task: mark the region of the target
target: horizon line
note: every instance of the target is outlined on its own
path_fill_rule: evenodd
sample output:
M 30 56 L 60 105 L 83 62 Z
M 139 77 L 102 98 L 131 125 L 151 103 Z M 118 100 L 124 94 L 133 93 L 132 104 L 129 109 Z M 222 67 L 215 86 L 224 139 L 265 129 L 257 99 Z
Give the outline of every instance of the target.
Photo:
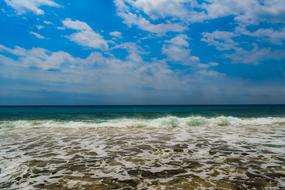
M 275 103 L 271 104 L 273 103 L 268 104 L 264 103 L 266 104 L 89 104 L 91 105 L 85 104 L 54 104 L 48 105 L 44 104 L 26 105 L 0 105 L 0 107 L 112 107 L 127 106 L 125 107 L 136 106 L 142 107 L 151 106 L 160 106 L 165 107 L 170 106 L 168 107 L 175 106 L 179 106 L 183 107 L 192 106 L 285 106 L 285 103 L 279 103 L 281 104 Z

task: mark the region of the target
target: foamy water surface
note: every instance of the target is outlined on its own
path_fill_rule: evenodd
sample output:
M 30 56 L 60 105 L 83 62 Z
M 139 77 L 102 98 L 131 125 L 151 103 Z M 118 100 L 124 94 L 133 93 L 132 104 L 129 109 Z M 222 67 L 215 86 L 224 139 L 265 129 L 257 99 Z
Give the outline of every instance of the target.
M 174 117 L 163 117 L 155 119 L 119 119 L 95 121 L 91 120 L 79 121 L 33 120 L 7 121 L 0 121 L 0 189 L 285 189 L 285 118 L 279 117 L 250 118 L 244 119 L 233 117 L 186 117 L 182 118 Z

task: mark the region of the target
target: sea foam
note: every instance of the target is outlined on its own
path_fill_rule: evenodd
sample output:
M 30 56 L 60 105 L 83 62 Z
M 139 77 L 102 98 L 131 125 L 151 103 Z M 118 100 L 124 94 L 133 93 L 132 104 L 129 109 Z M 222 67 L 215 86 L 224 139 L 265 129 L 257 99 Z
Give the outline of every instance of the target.
M 34 120 L 0 121 L 0 189 L 112 189 L 185 189 L 186 186 L 194 189 L 284 189 L 285 173 L 285 118 L 277 117 L 243 118 L 222 116 L 218 117 L 204 117 L 200 116 L 180 117 L 169 116 L 152 119 L 128 118 L 101 120 L 67 121 L 59 120 Z
M 169 117 L 164 117 L 153 119 L 127 118 L 114 119 L 102 120 L 86 120 L 76 121 L 68 120 L 70 121 L 52 120 L 28 120 L 6 121 L 0 121 L 0 128 L 19 127 L 67 127 L 71 128 L 90 127 L 184 127 L 191 126 L 189 127 L 202 126 L 207 126 L 211 127 L 218 126 L 230 126 L 249 125 L 247 126 L 255 125 L 280 125 L 285 124 L 285 117 L 271 117 L 249 118 L 242 118 L 226 116 L 212 117 L 193 116 L 187 117 L 183 117 L 167 116 Z

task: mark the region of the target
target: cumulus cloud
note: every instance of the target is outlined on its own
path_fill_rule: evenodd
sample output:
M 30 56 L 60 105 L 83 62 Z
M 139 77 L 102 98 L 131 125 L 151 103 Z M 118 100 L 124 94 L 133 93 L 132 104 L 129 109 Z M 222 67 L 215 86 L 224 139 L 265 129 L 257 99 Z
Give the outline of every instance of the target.
M 255 25 L 262 22 L 267 22 L 271 23 L 274 22 L 285 23 L 285 1 L 281 0 L 264 1 L 254 0 L 249 1 L 231 0 L 209 0 L 205 1 L 191 0 L 171 0 L 173 1 L 161 0 L 154 1 L 152 0 L 116 0 L 116 5 L 118 10 L 118 14 L 123 18 L 125 23 L 129 25 L 137 25 L 142 29 L 152 32 L 154 30 L 156 33 L 158 29 L 151 29 L 155 27 L 148 18 L 158 23 L 162 23 L 159 28 L 163 28 L 163 19 L 171 20 L 171 23 L 167 23 L 168 26 L 172 25 L 178 27 L 175 31 L 182 31 L 185 26 L 193 23 L 202 22 L 229 16 L 233 16 L 235 21 L 239 24 L 247 24 L 245 25 L 253 24 Z M 171 31 L 169 27 L 164 26 L 165 28 L 165 32 Z
M 193 6 L 193 1 L 181 0 L 171 0 L 173 1 L 165 0 L 158 0 L 154 1 L 150 0 L 137 0 L 135 1 L 128 1 L 132 6 L 144 11 L 149 16 L 154 19 L 158 18 L 173 17 L 185 18 L 187 16 L 188 12 L 187 7 L 189 8 L 189 7 Z
M 198 57 L 194 56 L 191 55 L 191 51 L 189 48 L 188 37 L 185 35 L 179 35 L 171 39 L 163 46 L 162 51 L 163 53 L 167 55 L 167 56 L 170 61 L 177 62 L 181 63 L 186 64 L 196 63 L 200 61 Z
M 107 41 L 103 38 L 103 36 L 97 33 L 86 23 L 81 21 L 75 20 L 73 20 L 69 18 L 68 18 L 63 21 L 63 24 L 65 28 L 75 30 L 76 32 L 68 36 L 68 39 L 82 46 L 90 48 L 99 49 L 108 49 L 108 45 Z
M 252 63 L 257 64 L 265 60 L 273 60 L 282 59 L 282 50 L 275 51 L 268 48 L 262 48 L 261 42 L 267 42 L 276 45 L 283 46 L 285 37 L 284 27 L 285 19 L 285 1 L 281 0 L 264 1 L 254 0 L 250 1 L 230 0 L 209 0 L 205 1 L 189 0 L 172 0 L 174 1 L 160 0 L 155 1 L 149 0 L 116 0 L 117 12 L 123 19 L 124 23 L 130 26 L 137 25 L 140 29 L 157 34 L 164 34 L 168 32 L 174 32 L 181 33 L 191 26 L 191 24 L 199 23 L 208 24 L 204 22 L 226 17 L 233 19 L 228 23 L 233 25 L 226 31 L 209 31 L 202 33 L 202 41 L 206 42 L 209 46 L 213 46 L 220 51 L 227 51 L 222 53 L 224 58 L 229 58 L 234 63 Z M 163 45 L 162 53 L 166 55 L 169 61 L 186 64 L 196 64 L 200 62 L 199 58 L 192 55 L 184 36 L 181 35 L 174 38 Z M 181 40 L 185 44 L 177 44 L 174 40 Z M 258 26 L 263 23 L 268 23 L 268 25 Z M 239 56 L 245 56 L 243 61 Z M 257 55 L 250 55 L 255 52 Z
M 24 14 L 28 12 L 32 12 L 35 14 L 40 15 L 46 13 L 40 8 L 43 6 L 56 7 L 60 7 L 59 3 L 58 5 L 54 0 L 4 0 L 6 3 L 8 5 L 14 9 L 17 13 L 18 14 Z
M 224 52 L 224 57 L 228 58 L 234 63 L 258 64 L 266 60 L 281 60 L 285 58 L 282 48 L 278 50 L 273 50 L 271 47 L 263 48 L 263 46 L 258 44 L 258 42 L 267 42 L 276 45 L 282 46 L 284 44 L 285 32 L 284 27 L 281 30 L 269 28 L 265 29 L 261 28 L 254 31 L 250 31 L 245 27 L 236 27 L 233 32 L 225 31 L 215 31 L 211 32 L 203 33 L 203 37 L 201 40 L 207 43 L 208 45 L 213 46 L 218 50 L 226 51 L 226 50 L 232 53 Z M 247 38 L 238 38 L 241 36 L 247 36 Z M 251 42 L 248 38 L 253 38 Z
M 233 63 L 250 64 L 258 64 L 264 61 L 269 60 L 281 60 L 285 59 L 285 50 L 273 50 L 269 48 L 261 48 L 255 45 L 252 49 L 248 50 L 247 50 L 240 48 L 236 49 L 234 53 L 224 55 L 228 58 L 231 59 Z
M 42 48 L 37 48 L 27 49 L 19 47 L 10 48 L 0 44 L 0 64 L 4 64 L 0 72 L 2 77 L 12 78 L 20 80 L 21 79 L 36 81 L 45 84 L 51 82 L 61 84 L 65 84 L 64 87 L 71 85 L 75 91 L 82 93 L 89 93 L 93 94 L 99 93 L 110 96 L 115 91 L 117 95 L 122 94 L 137 98 L 152 98 L 157 99 L 162 93 L 167 97 L 175 97 L 184 96 L 187 90 L 179 87 L 191 85 L 191 80 L 202 80 L 206 73 L 198 72 L 192 78 L 179 71 L 173 71 L 167 63 L 163 60 L 151 61 L 145 61 L 139 57 L 140 50 L 132 43 L 127 43 L 122 46 L 127 49 L 129 55 L 125 58 L 120 59 L 113 56 L 104 56 L 100 53 L 91 53 L 86 57 L 81 58 L 75 57 L 64 51 L 52 52 Z M 222 77 L 209 72 L 207 77 Z M 14 54 L 10 58 L 5 55 L 8 54 Z M 33 72 L 34 67 L 38 69 L 37 72 Z M 65 90 L 59 89 L 55 87 L 58 90 Z M 34 73 L 32 75 L 28 73 Z
M 256 25 L 262 22 L 268 22 L 270 23 L 275 22 L 284 23 L 285 6 L 285 2 L 282 0 L 263 1 L 255 0 L 248 1 L 232 0 L 209 0 L 207 4 L 202 4 L 202 8 L 205 10 L 205 14 L 201 17 L 201 21 L 206 20 L 214 19 L 229 16 L 234 16 L 234 19 L 240 24 L 248 24 L 246 25 L 252 24 Z
M 62 100 L 52 98 L 51 94 L 60 93 L 66 97 L 70 94 L 79 97 L 80 103 L 115 104 L 181 104 L 197 104 L 201 103 L 208 104 L 231 103 L 279 103 L 284 101 L 285 92 L 282 87 L 284 83 L 271 83 L 261 84 L 228 77 L 222 74 L 212 70 L 199 70 L 195 73 L 189 75 L 179 71 L 173 71 L 163 60 L 146 62 L 142 60 L 139 62 L 134 62 L 131 55 L 121 59 L 111 56 L 107 57 L 99 53 L 91 53 L 86 57 L 80 58 L 63 51 L 54 52 L 41 48 L 26 49 L 18 46 L 12 48 L 0 45 L 0 61 L 1 67 L 0 74 L 1 78 L 9 78 L 10 81 L 18 81 L 13 84 L 2 85 L 0 96 L 5 97 L 5 92 L 9 92 L 8 96 L 20 94 L 22 98 L 25 94 L 35 103 L 35 99 L 40 97 L 46 100 L 51 96 L 50 103 L 62 103 Z M 187 46 L 182 35 L 181 39 L 177 38 L 171 41 L 176 45 Z M 129 49 L 129 54 L 136 52 L 137 47 L 133 44 L 125 44 L 125 47 Z M 9 58 L 6 54 L 14 54 Z M 34 67 L 40 67 L 35 72 Z M 31 85 L 28 81 L 33 81 Z
M 25 49 L 21 47 L 17 46 L 13 48 L 5 47 L 7 46 L 0 45 L 0 53 L 2 52 L 7 53 L 13 55 L 14 59 L 2 55 L 2 58 L 6 57 L 5 59 L 10 60 L 9 62 L 1 60 L 3 64 L 7 64 L 18 65 L 19 67 L 36 68 L 47 70 L 50 69 L 58 69 L 64 66 L 68 67 L 72 67 L 73 64 L 78 63 L 82 63 L 82 59 L 74 57 L 64 51 L 52 52 L 42 48 L 39 48 Z
M 257 37 L 259 41 L 260 40 L 270 42 L 270 43 L 278 45 L 282 45 L 285 41 L 285 27 L 284 27 L 281 29 L 264 28 L 260 28 L 255 31 L 251 32 L 250 31 L 246 31 L 244 32 L 245 34 L 250 36 Z
M 162 53 L 166 55 L 167 55 L 167 61 L 168 61 L 172 63 L 178 63 L 187 65 L 200 69 L 206 69 L 210 67 L 218 66 L 218 63 L 213 62 L 206 64 L 201 63 L 200 58 L 191 54 L 190 44 L 189 44 L 187 35 L 181 34 L 180 34 L 166 41 L 162 48 Z
M 150 0 L 117 0 L 117 5 L 119 5 L 119 7 L 123 7 L 127 9 L 135 9 L 142 12 L 146 15 L 151 19 L 153 20 L 166 19 L 166 18 L 178 21 L 178 20 L 183 21 L 183 22 L 188 20 L 194 16 L 199 18 L 199 12 L 198 12 L 194 10 L 198 8 L 202 8 L 196 0 L 170 0 L 172 1 L 164 0 L 158 0 L 154 1 Z
M 153 33 L 160 34 L 164 34 L 168 32 L 180 32 L 184 30 L 186 29 L 183 25 L 176 23 L 167 23 L 165 22 L 153 23 L 148 19 L 138 14 L 131 11 L 132 6 L 128 3 L 132 1 L 119 0 L 115 0 L 116 3 L 118 15 L 122 17 L 125 24 L 129 26 L 136 26 L 143 30 Z
M 163 0 L 154 1 L 150 0 L 124 0 L 138 9 L 145 11 L 143 12 L 153 18 L 162 17 L 172 17 L 183 20 L 187 20 L 192 23 L 224 17 L 232 15 L 237 21 L 247 23 L 251 23 L 265 21 L 269 21 L 284 22 L 285 4 L 283 0 L 262 1 L 256 0 L 247 1 L 233 0 L 209 0 L 205 1 L 189 0 L 175 0 L 171 1 Z
M 204 33 L 202 34 L 203 36 L 202 40 L 210 45 L 214 46 L 219 50 L 229 50 L 233 49 L 238 46 L 238 43 L 233 40 L 235 39 L 232 39 L 236 36 L 233 32 L 221 31 L 215 31 L 211 33 Z

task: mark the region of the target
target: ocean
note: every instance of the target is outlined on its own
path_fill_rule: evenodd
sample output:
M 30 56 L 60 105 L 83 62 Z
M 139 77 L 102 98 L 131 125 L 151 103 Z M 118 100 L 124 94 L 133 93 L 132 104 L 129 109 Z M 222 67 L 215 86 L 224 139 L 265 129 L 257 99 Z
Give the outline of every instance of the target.
M 215 105 L 211 106 L 11 106 L 0 106 L 0 189 L 187 189 L 191 190 L 202 189 L 255 189 L 274 190 L 285 189 L 285 105 Z

